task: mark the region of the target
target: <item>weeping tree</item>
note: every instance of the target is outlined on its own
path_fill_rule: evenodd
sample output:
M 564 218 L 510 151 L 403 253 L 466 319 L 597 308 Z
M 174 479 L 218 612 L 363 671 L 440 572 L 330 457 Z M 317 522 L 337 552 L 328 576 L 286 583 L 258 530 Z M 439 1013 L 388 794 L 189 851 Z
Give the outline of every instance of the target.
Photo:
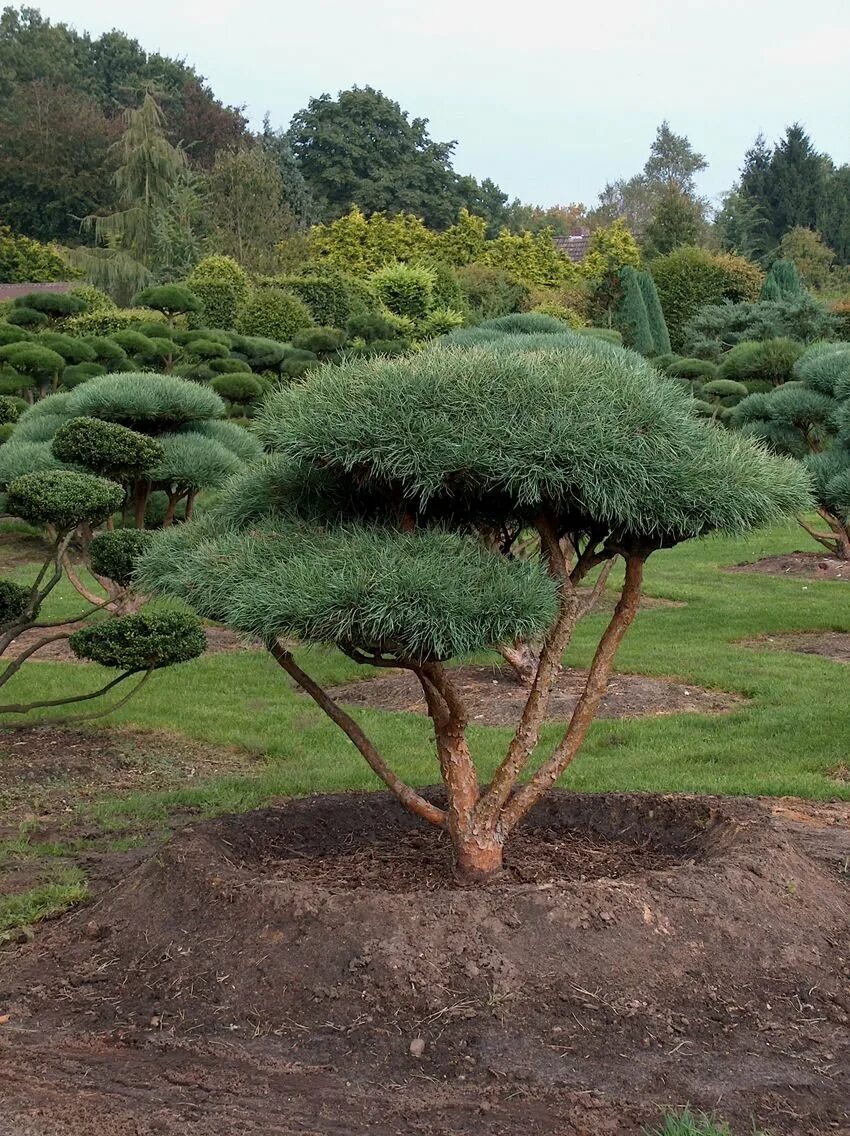
M 139 586 L 187 601 L 198 613 L 260 638 L 283 669 L 349 737 L 376 775 L 409 811 L 448 832 L 460 876 L 480 880 L 500 870 L 506 837 L 575 759 L 603 696 L 618 646 L 637 612 L 645 562 L 652 552 L 717 529 L 737 533 L 807 507 L 807 479 L 797 463 L 769 455 L 750 439 L 706 425 L 693 415 L 688 397 L 629 351 L 594 351 L 581 341 L 557 351 L 501 352 L 491 347 L 432 350 L 407 359 L 349 360 L 266 398 L 256 429 L 271 456 L 226 486 L 216 506 L 197 522 L 158 534 L 138 565 Z M 332 643 L 359 664 L 407 669 L 420 681 L 431 718 L 446 803 L 430 799 L 402 780 L 361 727 L 297 661 L 290 641 Z M 482 785 L 466 739 L 468 711 L 447 662 L 488 646 L 540 635 L 544 644 L 518 726 L 489 784 Z M 578 588 L 592 570 L 616 555 L 624 558 L 625 574 L 616 609 L 603 633 L 571 720 L 554 748 L 538 746 L 557 672 L 578 619 Z M 537 561 L 512 559 L 484 547 L 478 532 L 484 524 L 533 527 L 541 550 Z M 576 556 L 569 566 L 561 543 L 565 537 Z
M 5 687 L 38 651 L 59 641 L 68 641 L 76 656 L 118 670 L 118 675 L 92 691 L 58 698 L 5 703 L 0 699 L 0 714 L 21 714 L 33 710 L 86 702 L 105 695 L 133 676 L 142 677 L 116 704 L 97 710 L 98 715 L 122 705 L 142 687 L 154 670 L 197 657 L 205 647 L 205 635 L 198 619 L 189 613 L 167 611 L 127 615 L 79 627 L 80 623 L 100 613 L 105 604 L 95 604 L 62 619 L 42 618 L 45 605 L 63 576 L 66 553 L 76 530 L 101 524 L 120 506 L 123 491 L 115 482 L 89 474 L 66 470 L 25 473 L 6 487 L 8 512 L 50 532 L 49 552 L 30 584 L 0 578 L 0 688 Z M 136 532 L 105 533 L 93 541 L 94 557 L 100 559 L 102 570 L 114 572 L 118 586 L 129 587 L 135 560 L 143 548 Z M 108 547 L 99 547 L 97 541 L 108 541 Z
M 72 263 L 86 272 L 88 279 L 124 303 L 136 292 L 150 282 L 156 262 L 159 234 L 158 224 L 163 212 L 172 204 L 175 191 L 184 182 L 188 165 L 186 151 L 168 141 L 163 112 L 152 92 L 147 89 L 139 106 L 123 111 L 124 131 L 112 148 L 116 164 L 113 180 L 118 207 L 112 214 L 86 216 L 82 227 L 92 233 L 97 247 L 75 249 L 72 254 Z
M 827 531 L 811 527 L 803 517 L 798 517 L 799 523 L 812 537 L 840 559 L 850 560 L 850 343 L 823 343 L 812 344 L 798 359 L 793 368 L 793 380 L 777 387 L 772 392 L 753 394 L 739 402 L 730 412 L 732 423 L 745 433 L 763 440 L 776 452 L 798 458 L 811 478 L 817 511 L 827 527 Z

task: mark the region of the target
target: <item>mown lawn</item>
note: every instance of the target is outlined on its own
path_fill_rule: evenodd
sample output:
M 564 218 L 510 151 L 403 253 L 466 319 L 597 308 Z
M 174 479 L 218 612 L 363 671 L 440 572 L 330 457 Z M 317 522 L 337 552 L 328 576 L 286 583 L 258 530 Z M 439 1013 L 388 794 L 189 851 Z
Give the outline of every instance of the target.
M 725 573 L 722 567 L 773 553 L 815 547 L 798 527 L 790 525 L 736 540 L 713 538 L 654 555 L 647 567 L 647 592 L 685 605 L 641 611 L 619 656 L 618 669 L 668 677 L 745 695 L 750 701 L 727 716 L 686 715 L 597 723 L 564 784 L 585 790 L 639 790 L 781 795 L 850 799 L 850 782 L 829 775 L 846 763 L 850 710 L 847 694 L 850 672 L 841 664 L 812 656 L 737 646 L 738 639 L 795 630 L 850 630 L 850 584 Z M 194 806 L 210 812 L 251 808 L 281 795 L 377 786 L 375 779 L 347 739 L 293 686 L 272 660 L 262 652 L 211 655 L 153 677 L 141 695 L 105 722 L 181 733 L 195 739 L 261 753 L 265 759 L 244 775 L 230 775 L 165 792 L 101 799 L 93 808 L 102 825 L 120 827 L 130 818 L 154 821 L 176 807 Z M 415 715 L 355 710 L 355 715 L 402 775 L 418 785 L 435 782 L 437 773 L 428 720 Z M 110 676 L 95 666 L 31 662 L 3 691 L 4 702 L 92 689 Z M 300 653 L 306 669 L 328 684 L 364 676 L 364 671 L 335 651 L 310 649 Z M 472 726 L 471 744 L 484 774 L 502 752 L 510 731 Z M 593 615 L 582 624 L 566 659 L 575 665 L 587 665 L 605 616 Z M 52 610 L 76 611 L 80 602 L 63 586 Z M 544 742 L 551 745 L 560 732 L 550 726 Z M 27 568 L 17 568 L 14 575 L 25 579 Z

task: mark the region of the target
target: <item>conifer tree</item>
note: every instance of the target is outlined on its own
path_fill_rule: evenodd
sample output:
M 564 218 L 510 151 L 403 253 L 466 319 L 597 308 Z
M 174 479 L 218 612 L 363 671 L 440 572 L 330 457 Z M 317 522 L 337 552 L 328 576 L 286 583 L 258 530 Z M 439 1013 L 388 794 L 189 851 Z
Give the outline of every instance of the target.
M 644 355 L 654 354 L 655 346 L 646 305 L 637 270 L 630 266 L 625 266 L 620 270 L 619 277 L 621 292 L 621 297 L 615 316 L 615 326 L 621 331 L 624 344 Z

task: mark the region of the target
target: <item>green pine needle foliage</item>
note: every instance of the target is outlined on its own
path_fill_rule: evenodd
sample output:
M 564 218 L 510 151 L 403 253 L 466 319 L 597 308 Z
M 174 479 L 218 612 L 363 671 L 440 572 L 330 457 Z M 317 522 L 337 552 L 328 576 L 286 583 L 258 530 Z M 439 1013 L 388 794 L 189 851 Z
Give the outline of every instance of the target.
M 225 408 L 221 399 L 212 391 L 193 383 L 171 376 L 141 373 L 99 377 L 77 388 L 69 395 L 68 412 L 75 416 L 89 416 L 115 422 L 150 433 L 166 432 L 191 422 L 224 416 Z
M 646 310 L 653 347 L 652 355 L 663 356 L 671 353 L 671 345 L 670 338 L 654 279 L 648 272 L 638 271 L 636 275 Z

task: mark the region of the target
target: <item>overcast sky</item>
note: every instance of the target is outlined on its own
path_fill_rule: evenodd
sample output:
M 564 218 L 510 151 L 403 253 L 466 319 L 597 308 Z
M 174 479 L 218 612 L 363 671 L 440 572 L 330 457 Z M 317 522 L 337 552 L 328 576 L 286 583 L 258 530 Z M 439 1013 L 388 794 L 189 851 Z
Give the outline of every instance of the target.
M 284 125 L 313 96 L 367 83 L 382 90 L 413 115 L 428 117 L 433 138 L 458 141 L 455 164 L 459 172 L 493 178 L 507 193 L 533 203 L 593 202 L 604 182 L 636 172 L 644 162 L 657 124 L 664 118 L 706 155 L 710 165 L 700 184 L 713 200 L 733 182 L 743 155 L 760 129 L 772 142 L 793 119 L 803 122 L 817 145 L 840 163 L 850 161 L 850 0 L 604 0 L 600 3 L 562 0 L 306 0 L 151 0 L 126 6 L 94 0 L 28 0 L 54 21 L 63 20 L 95 35 L 116 26 L 139 40 L 145 49 L 185 58 L 204 75 L 223 102 L 245 105 L 255 126 L 268 109 L 275 125 Z

